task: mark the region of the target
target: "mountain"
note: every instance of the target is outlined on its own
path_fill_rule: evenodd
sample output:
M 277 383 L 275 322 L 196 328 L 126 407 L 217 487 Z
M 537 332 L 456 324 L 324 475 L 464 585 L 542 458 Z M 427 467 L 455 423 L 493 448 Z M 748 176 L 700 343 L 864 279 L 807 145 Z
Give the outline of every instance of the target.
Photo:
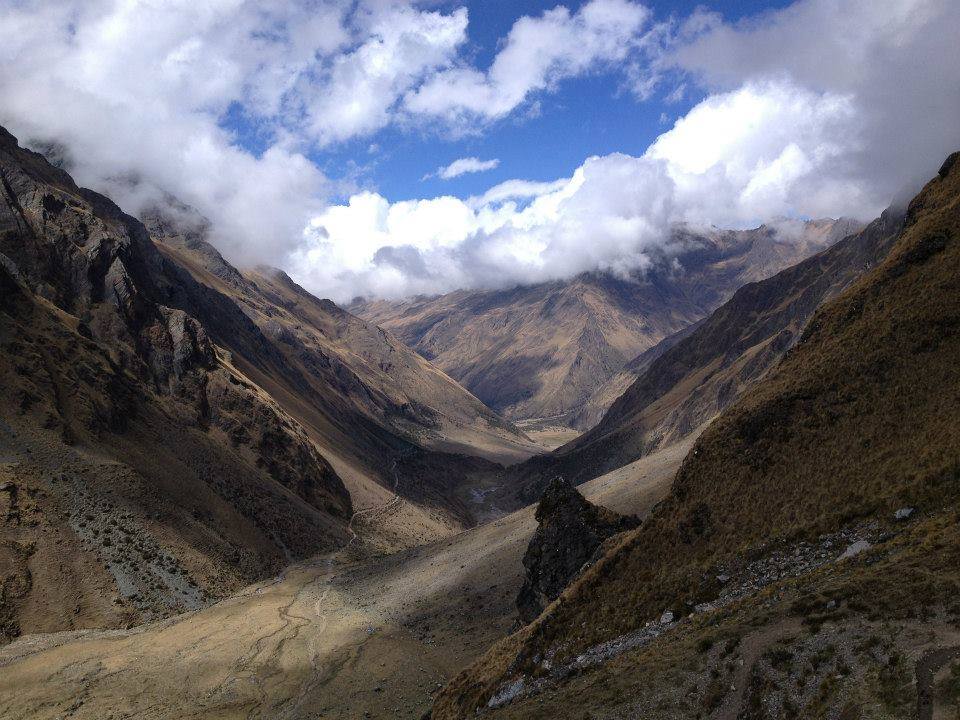
M 195 607 L 210 594 L 221 594 L 305 554 L 344 542 L 353 502 L 341 478 L 290 415 L 223 357 L 212 334 L 229 333 L 245 343 L 261 340 L 247 317 L 160 256 L 142 225 L 101 196 L 77 187 L 67 174 L 18 146 L 14 138 L 0 129 L 0 177 L 4 202 L 0 207 L 0 357 L 5 518 L 2 527 L 4 588 L 1 612 L 4 637 L 28 629 L 57 629 L 95 624 L 114 625 Z M 217 322 L 205 326 L 191 310 L 201 307 Z
M 652 451 L 679 440 L 711 420 L 774 367 L 795 344 L 815 311 L 824 302 L 836 296 L 885 257 L 902 225 L 904 209 L 891 208 L 861 231 L 846 237 L 825 250 L 769 278 L 742 286 L 730 299 L 708 317 L 670 337 L 637 358 L 596 392 L 609 396 L 620 393 L 599 422 L 587 432 L 548 455 L 536 457 L 514 468 L 523 501 L 531 501 L 554 475 L 561 474 L 574 482 L 581 482 L 627 464 Z M 598 414 L 600 403 L 587 403 L 581 413 Z
M 384 547 L 389 549 L 447 534 L 474 522 L 482 505 L 470 491 L 495 478 L 501 467 L 481 456 L 522 458 L 537 450 L 530 441 L 438 370 L 383 331 L 311 296 L 275 270 L 241 274 L 209 246 L 183 207 L 168 217 L 148 213 L 148 228 L 99 194 L 78 187 L 68 175 L 0 129 L 0 402 L 0 631 L 4 640 L 21 633 L 88 627 L 116 627 L 195 608 L 316 552 L 341 547 L 353 539 L 353 513 L 402 497 Z
M 613 403 L 624 394 L 655 360 L 700 326 L 705 320 L 701 319 L 668 336 L 649 349 L 644 351 L 629 362 L 619 371 L 596 388 L 579 409 L 571 413 L 567 419 L 568 424 L 573 428 L 586 431 L 596 426 Z
M 283 355 L 287 365 L 297 369 L 308 382 L 319 382 L 318 392 L 338 391 L 351 405 L 354 412 L 366 416 L 371 422 L 384 424 L 394 433 L 422 447 L 477 455 L 510 463 L 541 450 L 452 379 L 381 328 L 348 313 L 332 302 L 314 297 L 279 270 L 266 267 L 241 272 L 230 266 L 207 240 L 207 222 L 193 210 L 168 197 L 164 208 L 145 212 L 142 218 L 162 253 L 186 269 L 199 282 L 231 298 Z
M 496 646 L 446 688 L 434 703 L 433 720 L 470 716 L 481 707 L 487 717 L 715 717 L 946 717 L 958 700 L 949 682 L 958 654 L 954 625 L 960 618 L 957 590 L 960 585 L 960 467 L 957 413 L 960 385 L 960 157 L 956 152 L 911 203 L 890 251 L 882 262 L 817 310 L 794 347 L 769 373 L 707 427 L 679 469 L 669 494 L 643 523 L 582 574 L 535 622 Z
M 747 231 L 707 231 L 677 230 L 666 251 L 657 254 L 651 267 L 626 278 L 603 272 L 584 273 L 570 280 L 492 291 L 459 291 L 437 297 L 420 297 L 405 301 L 357 301 L 348 309 L 387 329 L 466 387 L 486 404 L 509 419 L 549 418 L 563 423 L 576 414 L 597 389 L 639 354 L 708 314 L 744 283 L 767 276 L 827 246 L 857 227 L 852 220 L 820 220 L 811 222 L 785 221 Z
M 0 713 L 4 719 L 54 720 L 65 715 L 81 720 L 99 720 L 115 713 L 119 696 L 127 716 L 157 718 L 318 718 L 334 720 L 422 718 L 440 687 L 510 631 L 517 621 L 516 596 L 524 582 L 524 553 L 537 528 L 533 506 L 448 538 L 388 555 L 359 554 L 365 543 L 289 567 L 282 575 L 250 586 L 227 600 L 165 621 L 128 629 L 27 636 L 0 647 Z M 664 494 L 690 442 L 641 459 L 628 475 L 602 478 L 578 487 L 586 499 L 620 513 L 644 517 Z M 549 571 L 565 560 L 549 554 L 554 542 L 563 540 L 562 526 L 543 538 L 540 569 Z M 605 513 L 587 512 L 575 536 L 581 548 Z M 364 541 L 369 529 L 364 514 L 353 526 Z M 556 507 L 547 516 L 564 522 L 568 514 Z

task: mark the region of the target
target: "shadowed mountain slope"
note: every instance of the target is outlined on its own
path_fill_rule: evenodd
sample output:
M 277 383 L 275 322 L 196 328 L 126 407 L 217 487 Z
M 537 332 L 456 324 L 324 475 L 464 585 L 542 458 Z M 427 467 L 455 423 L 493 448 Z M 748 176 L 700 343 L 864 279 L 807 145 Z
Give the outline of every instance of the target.
M 611 381 L 610 393 L 616 391 L 616 384 L 629 382 L 630 370 L 638 374 L 594 428 L 549 455 L 534 458 L 517 468 L 524 500 L 534 499 L 545 481 L 559 473 L 577 483 L 612 470 L 686 436 L 735 401 L 743 391 L 764 376 L 796 342 L 816 308 L 842 291 L 885 256 L 902 224 L 903 210 L 890 209 L 860 232 L 850 235 L 827 249 L 767 279 L 744 286 L 708 318 L 666 340 L 638 358 Z
M 205 239 L 207 229 L 204 219 L 182 205 L 177 214 L 170 210 L 145 212 L 143 220 L 163 253 L 190 271 L 194 278 L 233 300 L 277 349 L 288 367 L 296 369 L 303 380 L 317 391 L 308 401 L 322 404 L 326 395 L 345 401 L 350 415 L 343 429 L 349 436 L 356 432 L 352 415 L 359 414 L 420 447 L 473 454 L 504 462 L 526 458 L 540 449 L 441 371 L 380 328 L 341 309 L 331 301 L 318 299 L 296 284 L 282 271 L 265 267 L 243 272 L 235 270 Z M 344 411 L 338 408 L 329 411 L 331 416 Z M 345 439 L 337 436 L 336 441 L 342 445 Z
M 7 499 L 2 531 L 4 580 L 20 577 L 16 591 L 3 593 L 4 636 L 28 629 L 57 629 L 95 624 L 115 624 L 189 608 L 311 552 L 343 542 L 353 503 L 339 476 L 293 418 L 217 351 L 213 333 L 256 344 L 259 339 L 248 318 L 158 254 L 143 226 L 100 195 L 76 187 L 70 177 L 35 154 L 19 148 L 14 138 L 0 129 L 0 276 L 4 285 L 0 310 L 0 390 L 4 409 L 2 483 Z M 192 311 L 201 308 L 212 323 L 202 323 Z M 275 362 L 263 344 L 266 365 Z
M 78 187 L 68 175 L 0 130 L 0 403 L 4 409 L 0 431 L 0 628 L 3 639 L 25 632 L 123 625 L 194 608 L 303 557 L 347 543 L 353 510 L 385 504 L 396 494 L 415 501 L 402 504 L 404 523 L 387 545 L 400 546 L 456 531 L 484 511 L 470 490 L 494 481 L 502 468 L 479 456 L 519 459 L 537 450 L 529 440 L 430 364 L 379 329 L 313 297 L 273 270 L 243 276 L 187 226 L 153 214 L 149 229 L 101 195 Z M 469 456 L 432 450 L 447 447 Z
M 949 708 L 950 699 L 932 695 L 929 678 L 955 658 L 960 535 L 958 531 L 960 351 L 960 154 L 954 154 L 909 206 L 902 229 L 884 262 L 818 310 L 785 360 L 706 428 L 678 471 L 669 496 L 642 525 L 573 584 L 536 622 L 498 646 L 446 688 L 434 707 L 433 719 L 468 716 L 484 705 L 493 717 L 579 717 L 583 711 L 651 717 L 860 717 L 931 717 L 938 705 Z M 882 631 L 873 646 L 867 638 Z
M 805 223 L 788 221 L 747 231 L 707 231 L 678 230 L 650 267 L 628 279 L 608 273 L 585 273 L 572 279 L 494 291 L 460 291 L 433 298 L 420 298 L 399 302 L 357 302 L 349 309 L 389 330 L 465 386 L 490 407 L 511 419 L 552 418 L 561 423 L 580 410 L 585 400 L 640 353 L 708 314 L 743 284 L 767 276 L 833 243 L 856 227 L 851 221 L 822 220 Z

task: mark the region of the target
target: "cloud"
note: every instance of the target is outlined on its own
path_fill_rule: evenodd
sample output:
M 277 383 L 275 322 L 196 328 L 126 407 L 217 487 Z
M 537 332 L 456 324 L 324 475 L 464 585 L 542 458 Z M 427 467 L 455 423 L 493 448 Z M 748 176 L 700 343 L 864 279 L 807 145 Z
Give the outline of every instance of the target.
M 960 125 L 955 120 L 960 101 L 960 49 L 955 36 L 960 23 L 960 5 L 946 0 L 897 0 L 882 6 L 860 0 L 840 5 L 830 0 L 800 0 L 787 8 L 736 24 L 727 24 L 716 14 L 699 12 L 679 23 L 659 24 L 645 35 L 646 66 L 636 69 L 637 95 L 647 96 L 661 88 L 671 103 L 695 87 L 706 96 L 638 157 L 616 154 L 588 159 L 569 177 L 548 184 L 511 180 L 465 202 L 452 198 L 391 204 L 383 198 L 369 241 L 418 253 L 429 272 L 407 275 L 398 264 L 377 264 L 360 254 L 342 266 L 326 265 L 309 237 L 296 263 L 304 281 L 340 294 L 403 295 L 547 280 L 597 268 L 619 271 L 644 267 L 653 255 L 669 247 L 671 226 L 678 223 L 739 227 L 758 224 L 777 216 L 875 216 L 893 199 L 931 175 L 946 154 L 960 146 Z M 520 102 L 523 94 L 502 91 L 492 70 L 482 73 L 454 68 L 439 74 L 425 89 L 460 80 L 463 100 L 433 107 L 454 117 L 478 97 L 473 112 L 493 115 Z M 350 213 L 341 218 L 348 237 L 365 233 L 361 219 Z M 555 22 L 566 28 L 577 16 L 561 13 Z M 394 223 L 394 210 L 406 218 L 403 227 Z M 501 56 L 518 37 L 511 32 Z M 547 73 L 519 74 L 523 77 L 546 78 Z M 326 215 L 319 215 L 314 226 L 323 227 Z M 537 87 L 539 82 L 521 82 L 519 87 Z M 442 227 L 442 238 L 429 231 Z
M 468 14 L 466 8 L 435 9 L 413 0 L 292 0 L 262 4 L 253 0 L 170 0 L 160 3 L 107 0 L 25 0 L 0 2 L 0 26 L 5 30 L 0 52 L 0 121 L 26 142 L 64 144 L 75 162 L 71 168 L 79 182 L 110 194 L 131 213 L 171 192 L 211 218 L 215 243 L 235 262 L 278 261 L 300 245 L 303 228 L 322 211 L 335 188 L 308 155 L 319 148 L 370 135 L 389 125 L 411 130 L 424 121 L 406 103 L 419 89 L 449 72 L 465 70 Z M 506 76 L 509 63 L 523 63 L 524 83 L 532 88 L 552 86 L 561 78 L 622 55 L 619 45 L 646 11 L 624 0 L 594 0 L 574 15 L 560 7 L 539 18 L 518 19 L 490 74 L 501 92 L 527 93 Z M 221 122 L 228 113 L 243 119 L 261 150 L 248 152 Z M 577 49 L 565 52 L 558 44 L 568 42 Z
M 743 23 L 729 25 L 713 14 L 696 14 L 681 31 L 682 38 L 666 52 L 660 63 L 694 78 L 709 92 L 723 91 L 760 80 L 783 77 L 814 92 L 848 97 L 857 117 L 859 143 L 842 155 L 842 172 L 857 180 L 866 195 L 889 198 L 906 182 L 920 183 L 949 151 L 960 148 L 960 123 L 956 122 L 960 102 L 960 44 L 956 43 L 960 20 L 960 4 L 951 0 L 892 0 L 880 4 L 866 0 L 851 0 L 841 3 L 824 0 L 799 0 L 786 8 Z
M 455 127 L 469 127 L 478 122 L 503 118 L 520 106 L 535 92 L 555 88 L 561 80 L 590 72 L 601 66 L 618 63 L 626 58 L 640 41 L 639 33 L 650 16 L 650 11 L 644 6 L 629 0 L 591 0 L 572 15 L 567 8 L 560 5 L 538 17 L 523 17 L 516 21 L 490 67 L 484 71 L 463 63 L 435 75 L 405 98 L 405 107 L 411 114 L 435 117 Z
M 590 0 L 574 12 L 562 6 L 515 21 L 488 67 L 473 63 L 466 9 L 452 4 L 409 0 L 294 0 L 266 3 L 244 0 L 125 2 L 117 0 L 0 0 L 0 121 L 27 142 L 59 141 L 66 146 L 77 181 L 110 194 L 131 212 L 169 191 L 211 218 L 216 245 L 234 261 L 279 263 L 314 292 L 343 300 L 358 294 L 392 296 L 545 280 L 597 268 L 626 272 L 669 248 L 673 223 L 751 226 L 775 216 L 874 215 L 906 184 L 929 176 L 948 151 L 960 148 L 960 43 L 960 4 L 949 0 L 893 0 L 887 2 L 807 0 L 733 24 L 710 12 L 657 21 L 643 5 L 629 0 Z M 543 94 L 562 90 L 565 80 L 603 71 L 616 73 L 640 103 L 659 96 L 668 104 L 701 97 L 642 154 L 589 157 L 568 176 L 545 182 L 512 178 L 472 198 L 440 197 L 393 202 L 374 191 L 355 192 L 340 205 L 328 202 L 344 186 L 331 181 L 307 156 L 362 137 L 361 150 L 391 142 L 384 128 L 422 134 L 495 131 L 495 122 L 509 116 L 534 123 Z M 257 149 L 248 151 L 226 127 L 225 117 L 241 118 Z
M 548 182 L 542 182 L 513 179 L 499 184 L 489 189 L 481 196 L 468 199 L 467 204 L 474 208 L 501 203 L 507 200 L 522 200 L 552 193 L 564 187 L 568 181 L 564 179 Z
M 312 287 L 323 287 L 341 300 L 363 292 L 371 295 L 396 297 L 417 293 L 438 293 L 460 288 L 505 286 L 567 277 L 588 269 L 603 269 L 622 274 L 649 265 L 654 256 L 669 250 L 674 224 L 754 226 L 774 216 L 804 213 L 820 216 L 845 214 L 851 202 L 875 210 L 851 180 L 834 172 L 834 166 L 848 149 L 857 145 L 856 116 L 848 96 L 819 95 L 786 81 L 751 84 L 732 92 L 708 97 L 664 134 L 640 158 L 619 153 L 587 159 L 571 176 L 551 183 L 507 181 L 468 201 L 450 197 L 392 203 L 376 193 L 362 193 L 316 217 L 292 265 L 299 280 Z
M 68 148 L 78 182 L 108 193 L 131 213 L 171 192 L 211 218 L 215 242 L 232 260 L 242 263 L 280 259 L 296 247 L 309 220 L 323 210 L 332 191 L 330 180 L 305 156 L 308 149 L 372 132 L 393 120 L 391 108 L 411 86 L 450 62 L 465 38 L 467 16 L 464 8 L 448 13 L 420 10 L 410 2 L 297 0 L 265 4 L 250 0 L 170 1 L 158 3 L 100 0 L 0 2 L 0 22 L 5 38 L 0 48 L 0 121 L 27 143 L 59 142 Z M 229 112 L 238 112 L 263 141 L 263 152 L 246 151 L 220 121 Z
M 435 174 L 440 178 L 446 180 L 452 179 L 466 174 L 483 172 L 497 168 L 500 163 L 499 159 L 484 160 L 474 157 L 466 157 L 455 160 L 447 166 L 439 167 Z
M 395 103 L 409 90 L 438 69 L 449 65 L 466 39 L 467 11 L 461 8 L 448 15 L 437 12 L 425 12 L 399 5 L 387 12 L 370 8 L 355 18 L 366 38 L 357 48 L 333 58 L 329 68 L 300 78 L 292 104 L 296 110 L 289 124 L 321 144 L 327 144 L 370 133 L 387 125 L 393 120 Z

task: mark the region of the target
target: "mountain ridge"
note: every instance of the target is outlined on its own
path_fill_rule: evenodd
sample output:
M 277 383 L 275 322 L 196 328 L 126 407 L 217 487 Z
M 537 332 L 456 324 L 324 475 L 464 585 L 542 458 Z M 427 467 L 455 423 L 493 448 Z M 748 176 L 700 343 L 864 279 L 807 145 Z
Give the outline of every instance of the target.
M 512 468 L 522 501 L 532 501 L 553 475 L 562 474 L 576 484 L 619 467 L 691 434 L 732 403 L 776 365 L 798 339 L 810 317 L 822 303 L 837 295 L 884 258 L 903 222 L 905 208 L 890 208 L 860 232 L 847 236 L 826 249 L 766 279 L 742 286 L 718 310 L 635 359 L 635 373 L 622 371 L 609 382 L 627 386 L 593 428 L 547 455 L 532 458 Z
M 670 242 L 671 251 L 654 254 L 651 266 L 625 279 L 605 272 L 583 273 L 571 279 L 490 291 L 457 291 L 446 295 L 399 301 L 357 301 L 348 306 L 351 311 L 386 328 L 464 385 L 490 407 L 511 419 L 549 418 L 559 423 L 579 416 L 583 403 L 638 355 L 710 313 L 744 282 L 765 277 L 839 239 L 857 223 L 843 219 L 771 224 L 748 231 L 697 231 L 679 227 Z
M 957 485 L 960 480 L 955 423 L 943 421 L 956 412 L 960 318 L 957 314 L 960 270 L 960 153 L 954 153 L 908 207 L 902 228 L 884 260 L 818 309 L 785 359 L 706 428 L 680 467 L 669 494 L 644 523 L 583 574 L 536 622 L 493 648 L 445 689 L 434 705 L 432 718 L 461 717 L 482 708 L 490 717 L 571 716 L 572 707 L 600 713 L 641 712 L 647 718 L 695 715 L 765 717 L 858 714 L 868 710 L 906 716 L 918 707 L 949 707 L 950 698 L 925 696 L 924 663 L 939 671 L 955 642 L 950 623 L 957 619 Z M 878 653 L 856 644 L 884 628 Z
M 122 626 L 197 608 L 304 557 L 350 543 L 354 512 L 395 502 L 393 528 L 370 540 L 383 553 L 455 532 L 488 511 L 469 491 L 496 481 L 502 467 L 482 456 L 524 458 L 540 449 L 445 375 L 381 330 L 309 295 L 277 274 L 242 274 L 204 240 L 205 225 L 178 207 L 178 217 L 144 216 L 150 229 L 102 195 L 76 186 L 71 177 L 0 128 L 0 395 L 11 413 L 0 426 L 0 572 L 17 590 L 0 594 L 0 619 L 4 641 L 23 632 Z

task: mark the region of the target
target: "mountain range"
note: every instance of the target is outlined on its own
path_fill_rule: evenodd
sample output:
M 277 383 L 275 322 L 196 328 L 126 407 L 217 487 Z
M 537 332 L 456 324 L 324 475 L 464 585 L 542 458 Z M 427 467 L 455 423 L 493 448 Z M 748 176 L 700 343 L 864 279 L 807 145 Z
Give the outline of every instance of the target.
M 544 419 L 586 429 L 615 397 L 602 387 L 644 352 L 709 314 L 746 282 L 762 279 L 828 246 L 860 226 L 853 220 L 782 221 L 745 231 L 677 229 L 664 247 L 652 252 L 650 266 L 625 277 L 608 272 L 583 273 L 574 278 L 501 290 L 465 291 L 401 301 L 355 301 L 349 310 L 385 328 L 462 384 L 486 404 L 510 420 Z M 596 410 L 585 414 L 583 406 L 589 400 Z
M 559 474 L 576 483 L 601 475 L 692 434 L 736 401 L 744 391 L 764 377 L 795 346 L 812 315 L 821 304 L 837 295 L 885 257 L 903 224 L 903 208 L 891 207 L 872 223 L 817 254 L 766 279 L 741 287 L 732 298 L 707 318 L 661 342 L 608 382 L 626 386 L 596 426 L 548 455 L 540 455 L 512 468 L 516 479 L 510 491 L 520 489 L 522 502 L 531 502 L 550 478 Z
M 584 709 L 599 717 L 943 717 L 955 710 L 957 698 L 949 680 L 956 666 L 957 585 L 958 437 L 953 417 L 960 391 L 960 304 L 960 153 L 954 153 L 898 219 L 889 212 L 871 227 L 880 235 L 898 227 L 886 257 L 813 313 L 789 353 L 703 431 L 678 471 L 669 492 L 639 529 L 627 532 L 531 624 L 497 645 L 449 685 L 434 704 L 432 718 L 465 717 L 481 711 L 488 717 L 572 717 Z
M 264 268 L 243 275 L 206 242 L 204 220 L 181 204 L 143 214 L 145 223 L 125 214 L 107 198 L 76 186 L 69 175 L 0 131 L 0 169 L 4 202 L 0 207 L 0 275 L 4 283 L 0 355 L 3 378 L 3 484 L 9 521 L 4 525 L 4 577 L 19 578 L 2 599 L 5 637 L 32 630 L 120 624 L 196 607 L 301 557 L 348 542 L 353 511 L 382 503 L 399 493 L 418 500 L 404 506 L 408 516 L 394 544 L 418 542 L 474 523 L 470 476 L 496 477 L 499 460 L 525 458 L 540 449 L 457 384 L 385 332 L 304 291 L 281 272 Z
M 599 271 L 556 282 L 401 301 L 358 301 L 345 309 L 311 294 L 277 268 L 235 268 L 213 246 L 208 221 L 171 195 L 133 217 L 0 129 L 0 701 L 2 717 L 105 717 L 117 711 L 144 717 L 244 717 L 617 718 L 946 717 L 960 705 L 958 484 L 960 480 L 956 411 L 960 393 L 960 153 L 954 153 L 910 204 L 893 206 L 868 225 L 848 220 L 778 221 L 747 231 L 677 229 L 664 253 L 630 278 Z M 552 422 L 585 431 L 552 451 L 527 429 Z

